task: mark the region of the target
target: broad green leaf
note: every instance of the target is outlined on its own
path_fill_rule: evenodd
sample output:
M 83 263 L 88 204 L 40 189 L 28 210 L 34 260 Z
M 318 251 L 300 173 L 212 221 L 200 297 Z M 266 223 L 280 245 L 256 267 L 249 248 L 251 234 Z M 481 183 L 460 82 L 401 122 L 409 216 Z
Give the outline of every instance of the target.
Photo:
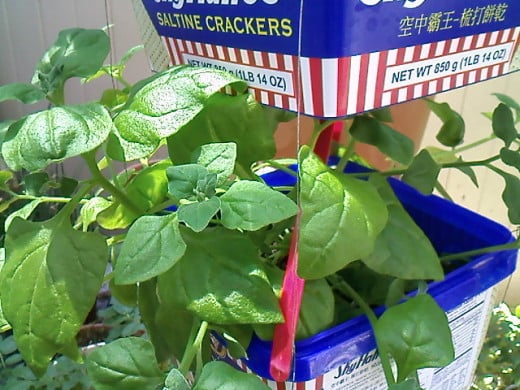
M 369 267 L 379 273 L 393 276 L 402 279 L 441 280 L 444 276 L 441 264 L 433 246 L 427 237 L 402 206 L 385 178 L 378 176 L 372 176 L 369 181 L 377 188 L 380 195 L 386 204 L 389 214 L 388 223 L 376 240 L 374 251 L 368 256 L 361 259 Z
M 290 198 L 260 182 L 243 180 L 234 183 L 226 193 L 220 197 L 222 203 L 221 207 L 222 213 L 222 224 L 229 229 L 241 229 L 251 231 L 257 230 L 267 225 L 279 222 L 296 215 L 298 211 L 298 207 Z
M 504 179 L 505 183 L 505 188 L 502 194 L 502 198 L 508 209 L 508 215 L 510 222 L 516 225 L 520 224 L 520 202 L 518 201 L 520 198 L 520 179 L 516 176 L 503 172 L 501 174 Z
M 429 107 L 443 123 L 439 132 L 436 137 L 440 143 L 446 146 L 453 147 L 459 145 L 463 140 L 465 133 L 465 123 L 462 117 L 457 112 L 452 109 L 448 103 L 438 103 L 429 99 L 425 99 Z
M 119 113 L 114 122 L 117 129 L 115 133 L 124 156 L 117 155 L 113 158 L 123 157 L 127 161 L 148 156 L 159 146 L 161 139 L 171 136 L 190 123 L 204 109 L 212 95 L 217 94 L 223 88 L 229 86 L 242 93 L 246 90 L 247 84 L 226 72 L 205 68 L 198 68 L 186 66 L 176 66 L 150 78 L 136 87 L 132 93 L 124 110 Z
M 388 390 L 422 390 L 422 389 L 419 383 L 414 379 L 408 379 L 402 382 L 391 384 L 389 385 Z
M 0 302 L 0 333 L 4 332 L 5 330 L 10 329 L 10 326 L 4 316 L 3 313 L 1 301 Z M 5 263 L 5 248 L 0 248 L 0 276 L 3 267 Z
M 11 207 L 11 205 L 12 205 L 18 201 L 16 198 L 9 198 L 11 199 L 4 200 L 0 200 L 0 213 L 3 213 Z
M 57 182 L 51 182 L 50 185 L 55 185 L 56 193 L 60 196 L 67 197 L 71 197 L 74 192 L 78 189 L 78 184 L 80 183 L 76 179 L 62 176 L 64 177 L 58 177 Z
M 184 254 L 186 247 L 179 230 L 177 215 L 173 213 L 165 216 L 141 216 L 130 228 L 124 241 L 114 269 L 115 283 L 120 284 L 132 284 L 148 280 L 170 269 Z
M 463 119 L 457 113 L 457 115 L 443 123 L 436 137 L 439 142 L 445 146 L 454 147 L 462 143 L 465 132 L 465 123 Z
M 407 281 L 400 279 L 394 279 L 390 284 L 387 292 L 387 296 L 385 300 L 385 306 L 389 307 L 397 305 L 403 298 L 405 296 L 407 284 Z
M 167 297 L 161 296 L 160 299 L 163 299 L 158 306 L 153 318 L 155 328 L 155 336 L 159 335 L 165 344 L 162 348 L 166 348 L 169 353 L 166 357 L 170 360 L 172 356 L 182 356 L 186 349 L 186 347 L 192 340 L 193 335 L 191 334 L 193 323 L 198 320 L 194 314 L 170 301 Z M 155 339 L 151 338 L 156 346 Z
M 520 171 L 520 152 L 518 151 L 514 151 L 506 148 L 502 148 L 500 151 L 500 157 L 503 162 L 508 165 L 514 167 L 519 171 Z
M 427 150 L 422 150 L 418 155 L 414 157 L 413 161 L 407 169 L 402 178 L 403 181 L 412 186 L 424 194 L 431 194 L 433 191 L 439 174 L 441 169 L 432 157 Z
M 200 233 L 194 233 L 186 229 L 181 230 L 187 245 L 186 253 L 173 268 L 158 277 L 158 286 L 159 296 L 170 299 L 178 305 L 186 308 L 204 320 L 219 324 L 275 323 L 283 321 L 277 299 L 272 290 L 254 245 L 244 234 L 221 228 L 209 228 Z
M 138 284 L 124 285 L 117 285 L 112 278 L 109 283 L 109 287 L 111 295 L 119 302 L 126 306 L 131 307 L 138 307 Z
M 107 107 L 107 108 L 112 109 L 123 104 L 127 101 L 128 97 L 128 93 L 124 91 L 116 89 L 108 89 L 104 91 L 100 100 L 100 103 Z
M 430 295 L 420 294 L 403 303 L 386 310 L 376 323 L 374 329 L 378 341 L 395 360 L 398 370 L 398 382 L 404 380 L 417 369 L 432 367 L 442 367 L 452 362 L 454 358 L 454 350 L 452 342 L 451 333 L 446 315 Z
M 492 123 L 493 133 L 504 142 L 506 147 L 509 147 L 514 140 L 518 137 L 518 133 L 514 125 L 514 121 L 513 114 L 510 108 L 501 102 L 495 109 L 493 113 L 492 119 Z
M 171 195 L 178 199 L 199 200 L 204 200 L 208 196 L 212 196 L 215 194 L 216 176 L 215 172 L 210 174 L 204 166 L 196 164 L 185 164 L 183 165 L 168 167 L 166 173 L 168 180 L 168 190 Z M 208 189 L 208 184 L 213 183 Z
M 23 219 L 27 219 L 33 212 L 42 202 L 42 198 L 37 198 L 28 203 L 19 209 L 9 214 L 5 220 L 4 230 L 7 232 L 13 220 L 18 217 Z
M 197 202 L 186 204 L 180 204 L 178 211 L 178 215 L 179 221 L 184 223 L 194 231 L 199 232 L 205 229 L 215 215 L 221 208 L 221 200 L 215 196 L 201 202 Z
M 110 206 L 112 203 L 105 198 L 101 197 L 94 197 L 89 199 L 86 204 L 82 205 L 80 212 L 80 221 L 83 227 L 83 231 L 87 231 L 89 226 L 96 221 L 98 214 Z
M 368 113 L 376 119 L 383 122 L 393 122 L 393 119 L 392 114 L 390 108 L 386 107 L 387 108 L 383 108 L 371 111 Z
M 28 365 L 39 375 L 44 373 L 51 358 L 58 352 L 75 359 L 80 358 L 75 338 L 95 300 L 96 296 L 102 284 L 108 258 L 108 252 L 104 237 L 96 233 L 85 233 L 74 230 L 59 213 L 54 219 L 42 223 L 31 222 L 18 218 L 13 221 L 6 235 L 6 263 L 2 270 L 0 281 L 0 298 L 5 317 L 13 327 L 14 335 L 20 351 Z
M 251 95 L 245 95 L 233 96 L 218 94 L 209 99 L 204 110 L 188 124 L 168 139 L 168 146 L 169 154 L 173 162 L 177 164 L 190 162 L 192 153 L 202 145 L 217 142 L 234 142 L 237 146 L 237 157 L 235 167 L 235 172 L 242 177 L 252 176 L 250 167 L 255 162 L 272 158 L 276 150 L 274 136 L 278 123 L 275 117 L 268 115 L 262 105 L 255 101 Z
M 13 172 L 6 170 L 0 170 L 0 189 L 5 189 L 3 190 L 9 189 L 9 187 L 7 183 L 13 178 Z
M 106 65 L 102 67 L 94 74 L 86 78 L 82 79 L 82 83 L 87 83 L 105 75 L 108 75 L 117 79 L 121 77 L 125 69 L 128 62 L 135 54 L 144 49 L 144 45 L 139 45 L 131 48 L 124 54 L 120 61 L 116 64 Z
M 110 50 L 110 43 L 107 34 L 101 30 L 89 30 L 78 28 L 74 28 L 60 31 L 57 39 L 54 43 L 44 54 L 37 66 L 32 81 L 32 83 L 39 87 L 47 94 L 52 94 L 56 91 L 62 90 L 64 84 L 67 79 L 74 77 L 87 77 L 97 72 L 102 65 Z
M 33 196 L 38 196 L 42 195 L 44 187 L 50 180 L 49 176 L 47 172 L 36 172 L 25 175 L 23 179 L 25 187 L 26 193 Z
M 212 355 L 216 355 L 220 357 L 225 357 L 228 351 L 232 357 L 236 358 L 247 357 L 247 349 L 253 336 L 253 327 L 248 324 L 242 325 L 232 325 L 228 324 L 219 326 L 214 329 L 224 340 L 226 344 L 224 348 L 220 342 L 217 343 L 216 337 L 212 334 L 210 335 Z M 271 324 L 267 325 L 261 325 L 264 326 L 270 326 Z
M 383 153 L 392 159 L 402 164 L 409 164 L 413 158 L 414 150 L 413 141 L 404 135 L 398 132 L 389 126 L 371 117 L 364 115 L 356 116 L 349 130 L 351 136 L 360 142 L 372 145 L 379 149 Z
M 13 120 L 7 120 L 3 121 L 0 121 L 0 150 L 1 148 L 2 143 L 3 144 L 5 137 L 9 128 L 15 121 Z M 0 156 L 1 158 L 1 153 Z
M 47 110 L 32 114 L 11 125 L 2 144 L 2 154 L 8 166 L 14 170 L 26 169 L 32 171 L 44 169 L 52 162 L 60 162 L 71 157 L 77 156 L 93 150 L 102 144 L 107 138 L 113 126 L 110 115 L 104 107 L 96 103 L 84 104 L 86 105 L 54 107 Z
M 431 111 L 443 122 L 447 121 L 453 117 L 455 112 L 448 103 L 438 103 L 433 100 L 429 99 L 424 99 L 426 102 Z
M 138 291 L 138 302 L 141 318 L 146 327 L 149 336 L 155 348 L 155 352 L 158 362 L 169 361 L 173 357 L 182 356 L 189 341 L 190 333 L 193 322 L 193 316 L 189 312 L 179 309 L 178 306 L 172 305 L 168 297 L 164 297 L 160 301 L 157 292 L 157 279 L 153 279 L 139 284 Z
M 297 339 L 304 339 L 314 335 L 326 329 L 330 328 L 333 323 L 335 314 L 334 305 L 334 295 L 331 288 L 325 279 L 318 279 L 305 282 L 304 292 L 302 300 L 296 334 Z
M 166 168 L 172 165 L 167 161 L 163 161 L 139 171 L 126 187 L 126 194 L 136 207 L 140 208 L 144 213 L 165 200 L 168 190 L 168 183 L 166 175 Z M 103 227 L 107 229 L 113 229 L 126 228 L 141 215 L 134 212 L 118 201 L 114 201 L 112 205 L 98 214 L 98 223 Z
M 387 221 L 388 213 L 384 202 L 371 184 L 333 171 L 323 164 L 319 158 L 310 152 L 309 147 L 303 147 L 300 153 L 300 205 L 302 212 L 299 236 L 299 265 L 298 272 L 301 277 L 308 279 L 318 279 L 334 273 L 357 259 L 368 256 L 373 250 L 376 238 L 383 229 Z
M 357 293 L 361 295 L 366 302 L 371 306 L 376 307 L 384 305 L 388 296 L 390 288 L 395 279 L 394 277 L 376 272 L 367 266 L 361 261 L 355 261 L 343 269 L 338 271 L 337 275 L 351 286 Z
M 239 389 L 258 390 L 268 390 L 271 388 L 263 383 L 262 380 L 252 374 L 243 372 L 233 367 L 226 363 L 218 361 L 214 361 L 204 365 L 202 372 L 195 384 L 192 390 L 235 390 Z
M 45 98 L 45 93 L 38 88 L 34 86 L 29 84 L 19 83 L 13 83 L 1 86 L 0 87 L 0 102 L 11 100 L 16 100 L 21 102 L 25 104 L 32 104 L 37 102 Z
M 217 174 L 217 186 L 222 185 L 227 181 L 234 171 L 234 167 L 237 155 L 236 144 L 232 142 L 226 143 L 216 143 L 204 145 L 194 151 L 192 157 L 192 161 L 205 167 L 209 172 Z
M 297 118 L 297 114 L 293 112 L 272 106 L 262 105 L 263 109 L 266 116 L 270 118 L 270 121 L 274 121 L 277 123 L 283 122 L 287 122 Z
M 440 148 L 434 147 L 427 147 L 425 148 L 436 163 L 441 165 L 454 163 L 463 161 L 461 157 L 457 156 L 453 150 L 445 150 Z M 457 169 L 464 174 L 469 177 L 475 186 L 478 187 L 478 180 L 474 171 L 472 167 L 466 166 L 456 166 L 455 169 Z
M 468 166 L 459 166 L 455 168 L 467 176 L 477 188 L 478 186 L 479 188 L 478 179 L 475 172 L 472 167 Z M 459 161 L 462 161 L 462 159 L 459 159 Z
M 306 281 L 303 293 L 296 333 L 296 338 L 300 340 L 305 339 L 331 327 L 335 318 L 335 298 L 332 289 L 325 279 L 318 279 Z M 253 327 L 257 336 L 264 340 L 273 340 L 275 324 L 258 324 Z M 281 285 L 283 277 L 283 271 L 276 269 L 280 271 L 279 280 Z
M 186 379 L 180 371 L 174 368 L 168 374 L 165 380 L 165 390 L 190 390 L 190 387 Z
M 87 370 L 96 390 L 116 390 L 139 389 L 153 389 L 163 383 L 163 374 L 159 367 L 155 358 L 154 349 L 150 341 L 143 338 L 135 337 L 129 337 L 116 340 L 106 345 L 93 350 L 87 357 Z
M 498 93 L 493 93 L 492 95 L 496 96 L 500 102 L 504 103 L 506 105 L 512 109 L 516 111 L 517 118 L 515 119 L 517 123 L 520 119 L 520 104 L 519 104 L 512 98 L 511 97 L 504 94 Z

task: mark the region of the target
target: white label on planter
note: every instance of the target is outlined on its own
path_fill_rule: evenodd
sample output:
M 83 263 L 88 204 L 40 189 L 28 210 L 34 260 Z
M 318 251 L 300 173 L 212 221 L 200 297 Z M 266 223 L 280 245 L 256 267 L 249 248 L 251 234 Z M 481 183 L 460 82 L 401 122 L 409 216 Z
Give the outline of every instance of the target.
M 447 314 L 449 320 L 455 347 L 455 361 L 446 367 L 442 368 L 431 368 L 420 370 L 419 375 L 421 386 L 427 390 L 465 390 L 471 385 L 475 367 L 478 357 L 479 349 L 485 330 L 492 303 L 491 299 L 493 288 L 482 293 L 467 300 Z M 320 390 L 386 390 L 387 386 L 377 351 L 373 350 L 350 361 L 325 374 L 322 379 L 322 387 L 315 387 L 318 380 L 306 382 L 305 389 Z M 268 383 L 272 389 L 281 389 L 280 385 L 270 381 Z M 291 384 L 287 383 L 284 389 L 292 389 Z
M 419 370 L 419 378 L 421 387 L 427 390 L 464 390 L 469 388 L 471 384 L 481 346 L 492 307 L 493 287 L 475 296 L 470 298 L 454 309 L 447 313 L 455 347 L 455 360 L 448 366 L 441 368 L 430 368 Z M 266 384 L 273 390 L 339 390 L 386 390 L 387 386 L 377 350 L 374 349 L 340 365 L 322 376 L 309 381 L 296 384 L 291 382 L 277 383 L 271 380 L 265 380 Z M 231 358 L 238 367 L 247 372 L 251 372 L 245 362 Z M 396 372 L 395 363 L 392 368 Z M 228 356 L 226 351 L 224 355 Z
M 455 349 L 455 361 L 446 367 L 435 370 L 432 376 L 432 380 L 430 385 L 426 387 L 429 390 L 460 390 L 469 388 L 472 381 L 474 368 L 478 358 L 480 344 L 483 336 L 486 331 L 485 327 L 492 305 L 491 299 L 493 290 L 490 289 L 467 300 L 461 305 L 448 313 L 448 317 L 453 337 Z
M 277 70 L 267 69 L 222 61 L 184 53 L 183 56 L 185 63 L 195 66 L 199 66 L 217 69 L 226 71 L 246 81 L 250 86 L 259 88 L 290 96 L 294 96 L 294 90 L 291 73 Z
M 340 366 L 335 370 L 324 375 L 323 382 L 323 390 L 329 390 L 368 389 L 386 389 L 386 383 L 377 350 L 373 350 L 349 362 Z

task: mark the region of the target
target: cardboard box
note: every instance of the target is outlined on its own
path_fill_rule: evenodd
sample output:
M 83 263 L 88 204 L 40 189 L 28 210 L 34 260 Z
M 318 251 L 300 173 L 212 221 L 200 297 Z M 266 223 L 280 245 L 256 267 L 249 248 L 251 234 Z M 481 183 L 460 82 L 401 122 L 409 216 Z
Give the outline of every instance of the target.
M 166 47 L 171 64 L 189 64 L 224 69 L 246 80 L 257 100 L 265 104 L 322 118 L 342 117 L 441 92 L 505 74 L 520 68 L 518 48 L 520 28 L 520 1 L 514 0 L 349 0 L 142 0 L 150 19 Z

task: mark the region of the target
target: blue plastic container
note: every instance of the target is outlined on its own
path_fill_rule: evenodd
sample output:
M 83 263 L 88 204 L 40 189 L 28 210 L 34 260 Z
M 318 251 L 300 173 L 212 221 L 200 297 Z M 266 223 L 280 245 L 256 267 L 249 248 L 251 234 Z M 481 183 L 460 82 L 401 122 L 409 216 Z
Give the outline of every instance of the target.
M 511 250 L 481 255 L 447 275 L 444 281 L 432 283 L 428 291 L 448 314 L 456 351 L 456 361 L 446 368 L 421 370 L 420 377 L 425 389 L 456 390 L 468 388 L 482 338 L 487 328 L 487 320 L 492 304 L 491 293 L 495 285 L 513 273 L 516 265 L 517 251 Z M 297 389 L 327 390 L 350 389 L 386 389 L 384 377 L 379 365 L 375 342 L 366 316 L 360 316 L 297 343 L 292 380 L 299 383 Z M 515 239 L 506 227 L 444 199 L 433 195 L 426 196 L 400 181 L 391 179 L 394 191 L 410 214 L 427 235 L 439 253 L 455 253 L 510 242 Z M 290 389 L 292 384 L 277 384 L 269 380 L 269 363 L 272 344 L 255 337 L 248 350 L 248 359 L 234 360 L 240 368 L 253 372 L 266 379 L 273 389 Z M 272 172 L 263 177 L 270 184 L 290 184 L 296 180 L 283 172 Z M 350 169 L 360 169 L 351 165 Z

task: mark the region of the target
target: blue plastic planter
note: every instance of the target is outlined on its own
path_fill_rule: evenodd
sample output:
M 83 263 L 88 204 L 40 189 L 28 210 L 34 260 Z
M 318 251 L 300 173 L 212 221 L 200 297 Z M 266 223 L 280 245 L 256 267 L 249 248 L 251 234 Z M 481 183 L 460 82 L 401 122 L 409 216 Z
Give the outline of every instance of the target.
M 269 379 L 269 366 L 271 343 L 254 338 L 248 350 L 248 359 L 237 360 L 227 355 L 227 360 L 241 368 L 259 374 L 274 389 L 310 389 L 314 390 L 365 389 L 386 389 L 386 385 L 375 347 L 375 343 L 367 318 L 360 316 L 297 343 L 292 381 L 297 383 L 275 383 Z M 517 251 L 510 250 L 481 255 L 447 275 L 444 281 L 430 284 L 429 292 L 448 314 L 456 351 L 456 360 L 446 368 L 421 370 L 420 375 L 422 385 L 428 390 L 461 390 L 469 387 L 483 336 L 487 328 L 488 317 L 491 309 L 493 287 L 513 273 L 516 265 Z M 397 195 L 409 213 L 430 239 L 439 253 L 455 253 L 470 250 L 484 246 L 503 244 L 515 240 L 510 231 L 504 226 L 437 196 L 426 196 L 397 180 L 391 182 Z M 290 184 L 296 179 L 281 172 L 265 174 L 264 179 L 273 185 Z

